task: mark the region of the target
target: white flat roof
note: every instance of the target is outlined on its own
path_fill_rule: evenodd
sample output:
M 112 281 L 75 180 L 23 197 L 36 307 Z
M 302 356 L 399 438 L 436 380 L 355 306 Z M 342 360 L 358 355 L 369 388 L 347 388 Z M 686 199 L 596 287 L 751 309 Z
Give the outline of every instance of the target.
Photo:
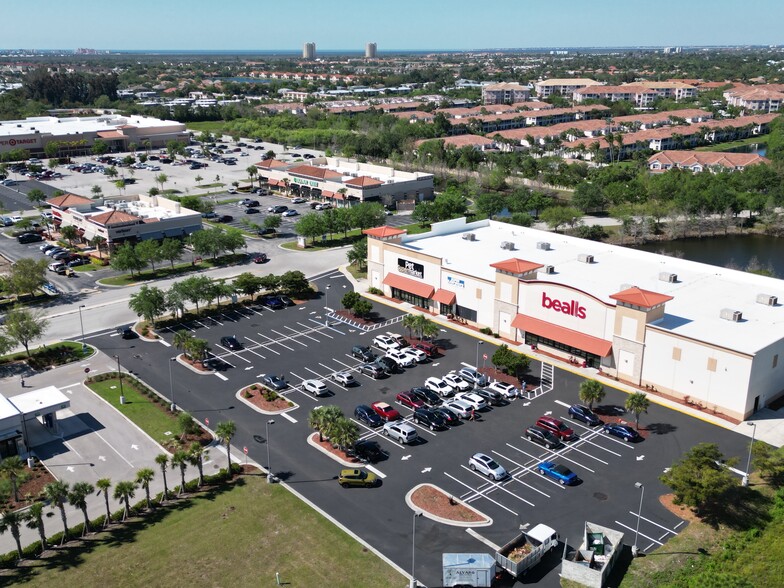
M 51 411 L 53 409 L 58 410 L 62 408 L 66 408 L 70 406 L 70 399 L 55 386 L 49 386 L 15 396 L 8 399 L 19 411 L 25 415 L 33 415 L 37 412 Z
M 3 396 L 0 396 L 0 421 L 9 418 L 19 415 L 19 412 L 10 401 Z
M 80 117 L 60 118 L 48 116 L 44 117 L 31 117 L 22 120 L 0 121 L 0 136 L 13 136 L 38 132 L 42 134 L 65 135 L 72 133 L 85 133 L 114 130 L 118 127 L 128 125 L 139 128 L 148 128 L 164 126 L 183 126 L 182 123 L 137 115 L 130 116 L 110 115 L 105 115 L 97 117 Z
M 492 221 L 481 221 L 465 224 L 465 218 L 433 224 L 433 232 L 404 237 L 402 246 L 441 258 L 443 268 L 495 282 L 495 269 L 489 265 L 512 257 L 555 267 L 555 273 L 547 274 L 540 270 L 538 280 L 575 287 L 611 305 L 616 304 L 609 296 L 631 286 L 672 296 L 673 300 L 666 303 L 664 319 L 653 324 L 658 327 L 680 335 L 745 353 L 752 354 L 784 337 L 784 281 L 777 279 L 613 245 Z M 720 318 L 720 311 L 726 308 L 743 312 L 742 321 L 734 322 Z M 778 306 L 769 306 L 756 302 L 757 294 L 776 295 L 780 302 Z M 671 283 L 658 279 L 661 272 L 676 274 L 679 281 Z M 579 254 L 594 255 L 594 263 L 589 264 L 578 261 Z M 501 249 L 500 245 L 504 241 L 515 243 L 514 251 Z M 476 241 L 464 240 L 461 235 L 469 231 L 476 235 Z M 550 243 L 550 251 L 536 248 L 539 242 Z

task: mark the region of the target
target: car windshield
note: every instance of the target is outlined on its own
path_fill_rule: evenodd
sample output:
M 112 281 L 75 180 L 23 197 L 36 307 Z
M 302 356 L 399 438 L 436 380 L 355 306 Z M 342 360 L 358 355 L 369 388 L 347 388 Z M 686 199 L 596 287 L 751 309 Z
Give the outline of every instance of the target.
M 494 470 L 500 468 L 499 464 L 493 460 L 491 458 L 490 460 L 486 462 L 487 467 Z
M 552 467 L 551 470 L 563 476 L 568 476 L 572 474 L 571 470 L 564 466 L 559 464 Z

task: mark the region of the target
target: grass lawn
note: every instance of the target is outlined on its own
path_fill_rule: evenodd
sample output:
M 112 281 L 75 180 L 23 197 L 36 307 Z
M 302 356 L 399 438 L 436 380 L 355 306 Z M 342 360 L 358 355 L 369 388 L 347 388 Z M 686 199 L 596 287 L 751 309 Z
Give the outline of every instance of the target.
M 741 140 L 710 145 L 696 148 L 695 151 L 700 151 L 719 152 L 754 144 L 763 143 L 767 143 L 770 134 L 763 135 L 751 137 Z
M 109 265 L 104 266 L 96 264 L 91 263 L 82 265 L 71 268 L 76 272 L 81 272 L 98 271 L 110 268 Z
M 283 583 L 290 587 L 341 587 L 372 586 L 376 588 L 399 588 L 406 585 L 406 579 L 358 543 L 278 485 L 268 485 L 262 476 L 244 476 L 234 488 L 194 497 L 189 503 L 164 508 L 147 517 L 157 519 L 146 526 L 142 520 L 87 538 L 85 549 L 73 548 L 54 553 L 50 560 L 34 561 L 20 571 L 13 572 L 18 583 L 29 587 L 70 586 L 122 586 L 126 588 L 156 586 L 276 586 L 275 572 L 279 572 Z
M 221 132 L 226 127 L 226 123 L 223 121 L 202 121 L 198 122 L 190 122 L 185 126 L 190 130 L 198 132 L 208 132 L 212 133 Z
M 65 341 L 45 346 L 35 347 L 31 345 L 31 356 L 29 359 L 25 351 L 18 352 L 11 354 L 0 356 L 0 364 L 17 361 L 26 360 L 30 366 L 36 369 L 42 369 L 47 368 L 52 365 L 62 365 L 83 360 L 90 357 L 95 353 L 95 349 L 88 345 L 87 350 L 83 351 L 82 342 Z
M 360 269 L 352 264 L 347 265 L 347 269 L 352 276 L 356 279 L 367 279 L 367 267 L 364 271 Z
M 131 379 L 124 374 L 123 379 L 123 392 L 125 399 L 125 404 L 119 404 L 120 390 L 119 380 L 116 378 L 88 384 L 89 388 L 95 392 L 138 426 L 157 442 L 165 446 L 167 441 L 177 434 L 177 422 L 174 416 L 161 409 L 161 404 L 153 402 L 150 398 L 140 393 L 134 386 Z

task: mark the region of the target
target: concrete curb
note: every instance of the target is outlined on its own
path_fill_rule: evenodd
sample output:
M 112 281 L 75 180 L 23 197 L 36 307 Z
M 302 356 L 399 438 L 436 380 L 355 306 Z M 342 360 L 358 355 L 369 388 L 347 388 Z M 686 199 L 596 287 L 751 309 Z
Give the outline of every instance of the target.
M 463 501 L 451 495 L 436 485 L 428 483 L 422 483 L 416 485 L 406 494 L 405 499 L 407 505 L 415 512 L 421 512 L 424 517 L 446 525 L 467 528 L 489 526 L 493 524 L 493 519 L 469 505 Z M 440 517 L 420 508 L 413 504 L 411 497 L 415 491 L 423 487 L 432 487 L 447 496 L 451 496 L 454 501 L 478 515 L 484 518 L 484 522 L 465 522 L 457 521 Z
M 313 447 L 329 457 L 335 461 L 348 468 L 361 468 L 366 466 L 360 462 L 356 463 L 352 463 L 342 459 L 341 458 L 326 450 L 315 441 L 315 437 L 319 434 L 317 433 L 310 433 L 307 438 L 307 443 Z
M 214 370 L 203 371 L 195 368 L 191 365 L 182 359 L 182 354 L 178 354 L 176 357 L 176 362 L 181 365 L 185 367 L 194 373 L 201 376 L 213 375 L 215 373 Z
M 243 397 L 241 393 L 246 386 L 235 392 L 235 398 L 236 398 L 247 406 L 260 414 L 271 415 L 278 415 L 299 409 L 299 405 L 286 397 L 281 397 L 293 405 L 289 408 L 277 411 L 266 411 L 256 406 Z M 261 389 L 261 383 L 255 382 Z

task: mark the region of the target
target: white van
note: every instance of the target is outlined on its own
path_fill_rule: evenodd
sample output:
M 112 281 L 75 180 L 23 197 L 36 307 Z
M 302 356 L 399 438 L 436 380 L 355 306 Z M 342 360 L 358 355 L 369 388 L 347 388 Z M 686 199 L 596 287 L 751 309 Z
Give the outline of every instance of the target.
M 397 441 L 404 444 L 409 444 L 415 441 L 418 437 L 417 431 L 410 425 L 406 423 L 397 421 L 386 422 L 383 428 L 383 433 L 388 436 Z

